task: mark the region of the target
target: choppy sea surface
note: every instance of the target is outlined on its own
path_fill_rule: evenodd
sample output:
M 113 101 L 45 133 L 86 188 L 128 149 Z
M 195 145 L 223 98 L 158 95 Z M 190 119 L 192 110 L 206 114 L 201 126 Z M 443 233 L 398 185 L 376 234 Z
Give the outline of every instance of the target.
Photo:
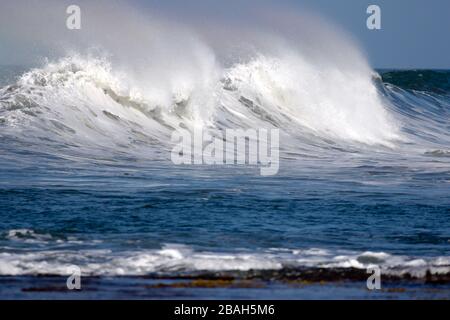
M 450 72 L 438 70 L 338 70 L 312 65 L 300 59 L 260 56 L 224 69 L 220 76 L 193 88 L 184 86 L 163 98 L 156 92 L 146 95 L 124 84 L 127 78 L 116 76 L 113 65 L 103 59 L 73 56 L 36 68 L 0 67 L 0 294 L 0 298 L 79 297 L 110 298 L 332 298 L 450 298 Z M 280 169 L 276 176 L 261 176 L 257 167 L 233 165 L 175 165 L 170 161 L 171 133 L 178 128 L 192 129 L 200 125 L 213 133 L 230 128 L 280 128 Z M 84 291 L 76 293 L 64 291 L 65 280 L 74 265 L 82 269 Z M 372 293 L 366 289 L 366 269 L 372 266 L 381 267 L 384 290 Z

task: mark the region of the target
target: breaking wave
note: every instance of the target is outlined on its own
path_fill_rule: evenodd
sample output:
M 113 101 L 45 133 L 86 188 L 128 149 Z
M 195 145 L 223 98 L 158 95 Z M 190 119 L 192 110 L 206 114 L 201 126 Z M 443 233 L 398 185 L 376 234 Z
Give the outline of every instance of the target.
M 23 138 L 31 137 L 45 141 L 55 141 L 81 146 L 87 144 L 113 147 L 118 146 L 166 144 L 171 131 L 177 128 L 192 128 L 199 126 L 220 129 L 231 127 L 256 128 L 275 127 L 293 135 L 303 134 L 333 140 L 385 145 L 390 145 L 400 138 L 399 128 L 387 109 L 369 73 L 349 71 L 317 66 L 293 54 L 282 58 L 260 55 L 245 63 L 238 63 L 229 68 L 222 68 L 217 78 L 218 66 L 203 74 L 204 78 L 194 82 L 175 82 L 168 91 L 153 90 L 151 82 L 143 89 L 133 86 L 133 80 L 129 74 L 117 72 L 108 60 L 90 57 L 71 56 L 23 74 L 16 83 L 0 89 L 0 113 L 3 132 L 23 133 Z
M 154 274 L 165 274 L 170 275 L 187 273 L 192 276 L 204 272 L 254 272 L 268 270 L 312 270 L 318 269 L 333 270 L 363 270 L 365 275 L 365 270 L 370 267 L 380 267 L 384 276 L 423 278 L 428 274 L 446 276 L 450 275 L 450 261 L 448 256 L 436 257 L 413 257 L 394 255 L 382 252 L 354 252 L 346 250 L 332 251 L 318 248 L 291 250 L 293 249 L 269 249 L 251 252 L 219 252 L 197 251 L 188 246 L 168 244 L 159 249 L 136 251 L 118 251 L 90 247 L 89 243 L 75 242 L 85 248 L 71 251 L 70 247 L 75 241 L 59 241 L 46 237 L 47 245 L 53 244 L 53 249 L 41 250 L 34 252 L 11 252 L 5 251 L 0 254 L 0 275 L 64 275 L 71 274 L 72 266 L 77 265 L 82 268 L 83 275 L 98 276 L 146 276 Z M 35 237 L 42 241 L 42 235 Z
M 288 19 L 289 15 L 280 20 L 308 21 L 303 25 L 277 25 L 278 33 L 265 26 L 258 26 L 261 31 L 255 32 L 255 25 L 239 25 L 240 37 L 232 27 L 226 35 L 220 32 L 222 25 L 210 24 L 208 33 L 192 24 L 187 27 L 153 17 L 150 24 L 148 16 L 121 7 L 111 8 L 106 18 L 97 18 L 96 12 L 102 9 L 93 5 L 86 14 L 95 16 L 89 34 L 80 33 L 68 47 L 70 51 L 22 74 L 0 89 L 0 134 L 7 149 L 14 145 L 26 145 L 49 154 L 61 154 L 74 151 L 86 156 L 118 152 L 148 159 L 170 148 L 170 134 L 177 128 L 192 129 L 202 127 L 211 131 L 233 128 L 280 128 L 282 136 L 281 148 L 291 153 L 317 154 L 329 150 L 359 151 L 370 150 L 386 152 L 413 151 L 423 155 L 446 154 L 449 140 L 448 127 L 442 119 L 448 115 L 449 99 L 444 88 L 429 91 L 447 74 L 436 72 L 422 74 L 390 71 L 379 74 L 371 69 L 366 59 L 356 46 L 334 27 L 323 21 L 305 16 L 300 19 Z M 104 35 L 114 31 L 125 36 L 112 39 Z M 114 22 L 114 18 L 126 21 L 120 28 Z M 297 38 L 284 30 L 298 30 Z M 46 30 L 57 39 L 63 37 L 50 30 Z M 419 85 L 425 91 L 415 91 Z M 410 78 L 420 75 L 420 80 Z
M 60 34 L 51 29 L 45 30 L 49 37 L 62 40 L 70 38 L 71 42 L 63 53 L 9 81 L 0 91 L 0 126 L 3 139 L 37 147 L 41 151 L 61 154 L 65 149 L 90 155 L 96 150 L 128 153 L 147 157 L 155 151 L 170 148 L 170 136 L 174 129 L 202 127 L 212 131 L 230 128 L 280 128 L 283 134 L 284 148 L 293 151 L 299 148 L 361 145 L 393 148 L 404 139 L 401 127 L 389 101 L 380 92 L 375 80 L 377 76 L 357 47 L 333 26 L 313 16 L 289 17 L 288 13 L 279 11 L 286 16 L 272 26 L 258 25 L 259 17 L 241 22 L 237 31 L 227 25 L 227 33 L 220 22 L 209 24 L 208 31 L 192 22 L 180 25 L 171 22 L 169 16 L 165 19 L 139 13 L 123 4 L 109 7 L 108 15 L 100 14 L 101 6 L 86 4 L 85 20 L 90 22 L 88 34 L 82 30 L 78 33 Z M 49 44 L 48 39 L 38 39 L 43 46 L 49 46 L 49 52 L 60 52 L 61 45 Z M 303 25 L 285 25 L 287 21 L 302 21 Z M 112 38 L 104 35 L 114 33 L 121 36 Z M 119 27 L 114 21 L 119 19 L 124 22 Z M 289 30 L 297 30 L 295 37 Z

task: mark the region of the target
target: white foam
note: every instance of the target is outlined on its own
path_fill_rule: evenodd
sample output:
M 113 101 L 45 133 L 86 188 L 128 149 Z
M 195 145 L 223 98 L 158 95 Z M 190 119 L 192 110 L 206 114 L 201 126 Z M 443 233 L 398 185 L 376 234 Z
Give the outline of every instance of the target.
M 370 70 L 337 69 L 306 60 L 300 54 L 293 53 L 279 57 L 260 56 L 246 63 L 240 63 L 222 71 L 228 85 L 224 86 L 216 74 L 218 67 L 212 67 L 200 86 L 194 82 L 187 87 L 183 84 L 171 86 L 166 95 L 172 98 L 161 100 L 147 85 L 145 90 L 134 84 L 134 75 L 116 71 L 107 59 L 74 55 L 49 64 L 43 68 L 30 71 L 21 77 L 13 90 L 6 88 L 0 91 L 1 103 L 0 114 L 12 135 L 33 141 L 37 139 L 62 143 L 92 152 L 93 148 L 119 151 L 124 148 L 128 152 L 147 156 L 142 147 L 158 148 L 169 147 L 170 133 L 181 124 L 191 128 L 202 126 L 216 127 L 224 129 L 237 123 L 244 128 L 263 128 L 275 126 L 293 134 L 297 139 L 284 141 L 294 147 L 306 132 L 333 140 L 392 146 L 395 140 L 399 138 L 399 129 L 387 111 L 375 87 L 371 82 Z M 235 90 L 229 91 L 226 86 L 233 86 Z
M 150 273 L 183 271 L 187 272 L 202 271 L 221 271 L 278 270 L 284 267 L 354 268 L 365 269 L 371 266 L 379 266 L 384 274 L 402 275 L 407 273 L 416 277 L 424 277 L 427 271 L 438 274 L 445 274 L 450 272 L 450 257 L 419 257 L 397 256 L 382 252 L 366 252 L 360 253 L 345 251 L 332 251 L 316 248 L 301 250 L 281 249 L 259 250 L 254 252 L 244 251 L 220 252 L 196 251 L 187 246 L 177 245 L 166 245 L 160 249 L 132 251 L 118 251 L 102 249 L 90 249 L 70 250 L 63 248 L 56 250 L 36 250 L 0 253 L 0 275 L 33 275 L 42 274 L 65 275 L 69 272 L 72 265 L 78 265 L 84 275 L 145 275 Z
M 52 239 L 52 236 L 49 234 L 42 234 L 38 233 L 33 230 L 29 229 L 12 229 L 7 232 L 6 238 L 10 240 L 16 241 L 31 242 L 31 243 L 36 242 L 46 242 Z
M 236 99 L 231 103 L 225 105 L 230 109 L 235 109 L 239 104 L 237 100 L 242 97 L 249 99 L 272 117 L 276 119 L 281 119 L 282 123 L 278 123 L 279 127 L 293 126 L 288 122 L 293 121 L 296 125 L 308 129 L 321 136 L 370 144 L 385 144 L 392 145 L 392 141 L 400 138 L 398 126 L 385 107 L 384 103 L 372 81 L 370 68 L 355 69 L 351 66 L 335 65 L 331 66 L 304 57 L 298 53 L 291 51 L 277 57 L 260 56 L 247 63 L 239 64 L 227 71 L 226 78 L 229 86 L 235 88 L 234 94 Z M 239 111 L 245 114 L 241 107 Z

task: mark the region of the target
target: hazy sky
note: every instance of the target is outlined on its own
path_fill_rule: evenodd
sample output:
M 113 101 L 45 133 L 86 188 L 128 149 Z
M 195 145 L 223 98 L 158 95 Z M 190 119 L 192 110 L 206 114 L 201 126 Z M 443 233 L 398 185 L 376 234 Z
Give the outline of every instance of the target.
M 450 68 L 450 0 L 444 0 L 311 0 L 290 0 L 291 3 L 306 4 L 334 20 L 355 36 L 370 58 L 373 65 L 379 67 L 412 67 L 435 68 Z M 380 6 L 382 14 L 382 30 L 370 31 L 365 26 L 365 11 L 370 4 L 376 4 Z
M 280 12 L 297 13 L 312 11 L 339 26 L 353 37 L 367 56 L 372 66 L 376 68 L 435 68 L 450 69 L 450 0 L 277 0 L 129 0 L 130 6 L 145 9 L 150 12 L 161 10 L 169 15 L 174 14 L 177 20 L 187 19 L 196 22 L 211 19 L 211 12 L 215 20 L 222 17 L 222 23 L 233 25 L 238 28 L 242 21 L 253 19 L 251 13 L 266 6 L 264 18 L 269 20 Z M 94 3 L 99 0 L 63 0 L 59 1 L 49 0 L 0 0 L 0 64 L 16 64 L 35 54 L 28 40 L 14 39 L 20 31 L 35 42 L 44 41 L 47 32 L 37 31 L 41 27 L 53 30 L 52 22 L 59 26 L 64 24 L 65 15 L 63 4 L 73 4 Z M 367 8 L 371 3 L 381 6 L 382 20 L 382 30 L 368 30 L 366 26 Z M 39 19 L 39 9 L 45 1 L 49 3 L 57 3 L 57 5 L 49 4 L 46 9 L 55 7 L 61 21 L 53 21 L 49 18 Z M 11 16 L 10 7 L 21 6 L 16 12 L 19 16 Z M 27 23 L 26 15 L 34 15 L 34 25 Z M 22 25 L 13 23 L 18 20 L 23 20 Z M 27 3 L 34 3 L 35 7 L 28 6 Z M 39 43 L 33 43 L 32 46 L 39 47 Z M 35 35 L 31 36 L 34 30 Z
M 372 65 L 378 68 L 389 67 L 402 68 L 443 68 L 450 69 L 450 0 L 279 0 L 277 1 L 264 1 L 272 4 L 273 8 L 287 6 L 299 11 L 307 9 L 319 14 L 332 21 L 343 28 L 354 37 L 361 47 L 366 53 Z M 382 15 L 382 30 L 367 30 L 366 23 L 368 15 L 366 11 L 367 7 L 372 4 L 380 6 Z M 169 4 L 176 10 L 177 6 L 186 10 L 186 4 L 193 1 L 177 0 Z M 217 5 L 217 1 L 199 0 L 203 5 L 215 3 L 219 10 L 228 5 Z M 144 4 L 161 5 L 159 1 L 138 0 Z M 256 6 L 264 0 L 248 0 L 249 5 Z M 236 8 L 237 13 L 240 8 Z

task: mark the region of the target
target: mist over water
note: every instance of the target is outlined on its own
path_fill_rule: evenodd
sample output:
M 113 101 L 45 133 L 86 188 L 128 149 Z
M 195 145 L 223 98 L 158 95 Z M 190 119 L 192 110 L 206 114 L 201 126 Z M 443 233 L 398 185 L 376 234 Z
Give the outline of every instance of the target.
M 65 1 L 20 1 L 0 5 L 0 37 L 8 45 L 0 65 L 25 64 L 32 68 L 0 67 L 0 203 L 3 210 L 0 225 L 0 275 L 64 274 L 71 263 L 82 263 L 86 273 L 111 275 L 142 274 L 161 271 L 280 269 L 288 266 L 364 268 L 376 262 L 391 273 L 424 276 L 427 270 L 445 274 L 449 272 L 449 241 L 450 175 L 449 92 L 429 90 L 434 78 L 450 78 L 448 72 L 431 74 L 429 86 L 410 88 L 397 79 L 405 79 L 402 72 L 390 74 L 388 78 L 375 72 L 349 36 L 313 13 L 271 10 L 271 4 L 231 3 L 218 13 L 197 4 L 185 12 L 170 12 L 162 6 L 140 10 L 120 2 L 82 2 L 82 31 L 65 30 Z M 174 130 L 203 128 L 213 135 L 229 128 L 280 128 L 280 175 L 261 179 L 254 167 L 180 167 L 170 163 L 171 134 Z M 415 73 L 404 76 L 414 83 L 420 76 Z

